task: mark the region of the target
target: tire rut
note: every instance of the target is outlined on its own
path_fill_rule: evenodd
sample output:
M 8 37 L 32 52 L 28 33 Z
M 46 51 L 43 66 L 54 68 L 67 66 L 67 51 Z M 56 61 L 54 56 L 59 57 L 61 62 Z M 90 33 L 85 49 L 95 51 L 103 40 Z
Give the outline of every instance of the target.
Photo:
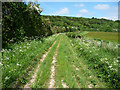
M 62 83 L 63 88 L 69 88 L 65 82 L 64 83 L 62 79 L 61 81 L 61 85 Z
M 40 60 L 40 62 L 35 70 L 33 76 L 32 74 L 32 78 L 29 83 L 28 83 L 23 87 L 26 88 L 30 88 L 30 85 L 34 85 L 33 84 L 37 75 L 38 70 L 39 70 L 41 64 L 44 60 L 46 56 L 47 56 L 50 51 L 52 47 L 56 42 L 55 40 L 54 42 L 50 48 L 49 47 L 48 52 L 46 52 Z
M 57 60 L 56 62 L 57 53 L 58 55 L 58 50 L 60 43 L 60 39 L 56 49 L 55 53 L 53 57 L 53 60 L 51 64 L 52 64 L 51 68 L 51 72 L 49 85 L 48 88 L 56 88 L 54 87 L 55 83 L 55 78 L 54 80 L 55 72 L 55 67 Z

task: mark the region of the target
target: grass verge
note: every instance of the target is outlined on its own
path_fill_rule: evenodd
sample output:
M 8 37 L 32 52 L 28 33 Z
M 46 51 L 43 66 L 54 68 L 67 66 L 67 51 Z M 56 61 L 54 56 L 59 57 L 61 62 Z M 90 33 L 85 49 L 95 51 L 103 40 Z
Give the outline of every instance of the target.
M 2 73 L 2 84 L 3 82 L 2 86 L 3 88 L 20 87 L 24 86 L 29 80 L 33 72 L 37 65 L 40 61 L 40 58 L 42 58 L 42 56 L 49 48 L 55 40 L 57 37 L 57 35 L 53 35 L 53 36 L 48 37 L 41 40 L 36 39 L 27 41 L 27 39 L 25 42 L 21 42 L 18 44 L 16 44 L 10 45 L 11 49 L 3 49 L 2 52 L 2 71 L 5 71 L 3 72 Z

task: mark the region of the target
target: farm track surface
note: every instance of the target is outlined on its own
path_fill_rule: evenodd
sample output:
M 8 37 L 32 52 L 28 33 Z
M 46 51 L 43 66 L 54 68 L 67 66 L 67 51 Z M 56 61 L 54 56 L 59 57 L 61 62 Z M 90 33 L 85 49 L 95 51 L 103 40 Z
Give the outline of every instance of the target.
M 90 70 L 84 62 L 82 62 L 83 59 L 77 57 L 76 53 L 75 53 L 73 48 L 69 39 L 66 35 L 60 35 L 60 38 L 57 39 L 49 49 L 48 52 L 45 53 L 40 61 L 40 63 L 36 69 L 32 78 L 29 83 L 28 83 L 23 87 L 26 88 L 30 88 L 30 85 L 33 85 L 32 88 L 102 88 L 100 87 L 104 88 L 106 87 L 103 82 L 99 80 L 95 74 L 94 74 L 92 70 Z
M 55 72 L 55 66 L 57 61 L 56 58 L 58 53 L 58 49 L 60 44 L 60 39 L 59 42 L 57 46 L 56 51 L 53 57 L 53 60 L 51 64 L 52 64 L 51 69 L 51 73 L 50 78 L 49 87 L 47 88 L 56 88 L 54 87 L 55 83 L 55 78 L 54 80 Z
M 46 52 L 40 60 L 40 62 L 37 67 L 36 70 L 35 69 L 33 76 L 32 74 L 32 78 L 29 83 L 28 83 L 23 87 L 26 88 L 31 88 L 29 86 L 33 84 L 37 75 L 37 73 L 40 67 L 40 65 L 44 60 L 46 56 L 47 56 L 50 51 L 52 47 L 56 42 L 56 40 L 49 49 L 48 52 Z
M 17 60 L 16 62 L 16 56 L 14 61 L 15 61 L 17 68 L 15 67 L 17 69 L 13 69 L 15 68 L 10 66 L 14 66 L 13 63 L 10 65 L 11 62 L 7 63 L 5 68 L 7 73 L 8 70 L 8 76 L 4 78 L 6 81 L 2 80 L 4 81 L 3 85 L 8 88 L 7 84 L 9 87 L 16 88 L 14 87 L 33 88 L 61 88 L 110 88 L 118 86 L 119 88 L 119 82 L 118 84 L 119 79 L 116 75 L 116 74 L 117 73 L 112 71 L 118 66 L 114 66 L 117 64 L 118 60 L 115 60 L 118 58 L 114 58 L 114 54 L 113 56 L 109 58 L 107 57 L 111 55 L 117 51 L 115 51 L 111 53 L 107 53 L 105 57 L 103 54 L 105 53 L 112 50 L 107 50 L 99 47 L 95 47 L 90 42 L 89 44 L 88 40 L 83 40 L 79 38 L 72 38 L 70 37 L 66 34 L 57 34 L 52 37 L 46 38 L 42 43 L 38 41 L 35 42 L 31 44 L 28 45 L 32 47 L 31 48 L 27 50 L 29 51 L 22 52 L 20 57 L 25 56 L 22 58 L 17 57 L 18 59 L 23 61 L 19 62 Z M 116 82 L 111 83 L 112 79 L 113 81 L 115 76 L 115 78 Z M 5 60 L 13 60 L 8 58 L 4 57 Z M 11 53 L 6 52 L 5 56 L 6 55 L 10 54 L 12 57 Z M 113 57 L 114 63 L 115 64 L 112 64 L 112 59 Z M 22 50 L 18 47 L 18 51 Z M 32 52 L 27 54 L 25 53 L 25 52 Z M 15 53 L 15 54 L 12 55 L 18 55 L 20 54 Z M 23 58 L 28 55 L 26 59 Z M 20 74 L 18 78 L 17 73 Z M 23 66 L 27 66 L 23 68 L 22 69 Z M 15 80 L 13 79 L 11 78 L 15 78 Z M 22 46 L 25 45 L 24 43 Z M 28 47 L 27 44 L 26 47 Z M 19 44 L 18 45 L 20 48 Z M 10 68 L 11 70 L 8 69 Z
M 72 46 L 71 47 L 71 43 L 67 36 L 63 35 L 62 35 L 61 39 L 61 43 L 59 48 L 58 51 L 57 60 L 55 77 L 56 81 L 55 85 L 57 86 L 55 87 L 62 88 L 74 88 L 72 87 L 77 88 L 100 88 L 100 87 L 104 88 L 105 86 L 103 82 L 99 80 L 95 74 L 94 74 L 92 70 L 91 70 L 86 66 L 88 65 L 82 62 L 83 58 L 78 58 Z M 95 79 L 95 83 L 94 81 Z

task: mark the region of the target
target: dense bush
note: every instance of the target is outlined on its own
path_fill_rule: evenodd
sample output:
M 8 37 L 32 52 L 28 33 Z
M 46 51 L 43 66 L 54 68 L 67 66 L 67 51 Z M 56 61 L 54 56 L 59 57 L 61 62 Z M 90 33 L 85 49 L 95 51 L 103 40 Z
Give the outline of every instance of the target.
M 44 36 L 51 35 L 52 33 L 50 25 L 51 24 L 44 20 L 43 21 L 40 14 L 42 10 L 39 8 L 39 4 L 35 3 L 31 3 L 31 2 L 27 4 L 23 2 L 3 2 L 2 5 L 2 27 L 3 35 L 2 33 L 3 37 L 3 47 L 7 46 L 8 44 L 8 43 L 12 42 L 16 42 L 22 40 L 25 36 L 29 37 L 34 36 L 38 36 L 42 37 Z

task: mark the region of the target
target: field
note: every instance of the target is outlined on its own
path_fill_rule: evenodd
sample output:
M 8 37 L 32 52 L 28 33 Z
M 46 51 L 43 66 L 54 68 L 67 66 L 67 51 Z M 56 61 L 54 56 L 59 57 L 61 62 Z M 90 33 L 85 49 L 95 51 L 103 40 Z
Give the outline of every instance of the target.
M 93 41 L 86 38 L 82 39 L 78 38 L 68 37 L 70 35 L 63 33 L 65 34 L 55 34 L 46 38 L 44 38 L 40 40 L 36 38 L 33 40 L 28 40 L 30 41 L 25 40 L 24 42 L 17 43 L 10 45 L 9 49 L 3 49 L 2 51 L 3 55 L 2 62 L 0 64 L 2 67 L 3 72 L 4 70 L 2 77 L 3 84 L 3 88 L 19 88 L 17 87 L 26 88 L 119 88 L 120 86 L 119 80 L 120 80 L 118 73 L 118 65 L 119 61 L 117 59 L 118 53 L 118 49 L 117 45 L 110 47 L 112 48 L 94 46 Z M 94 42 L 99 43 L 99 41 L 94 41 Z
M 91 31 L 86 34 L 87 37 L 91 37 L 96 39 L 100 39 L 110 41 L 118 42 L 118 33 L 116 32 L 97 32 Z

